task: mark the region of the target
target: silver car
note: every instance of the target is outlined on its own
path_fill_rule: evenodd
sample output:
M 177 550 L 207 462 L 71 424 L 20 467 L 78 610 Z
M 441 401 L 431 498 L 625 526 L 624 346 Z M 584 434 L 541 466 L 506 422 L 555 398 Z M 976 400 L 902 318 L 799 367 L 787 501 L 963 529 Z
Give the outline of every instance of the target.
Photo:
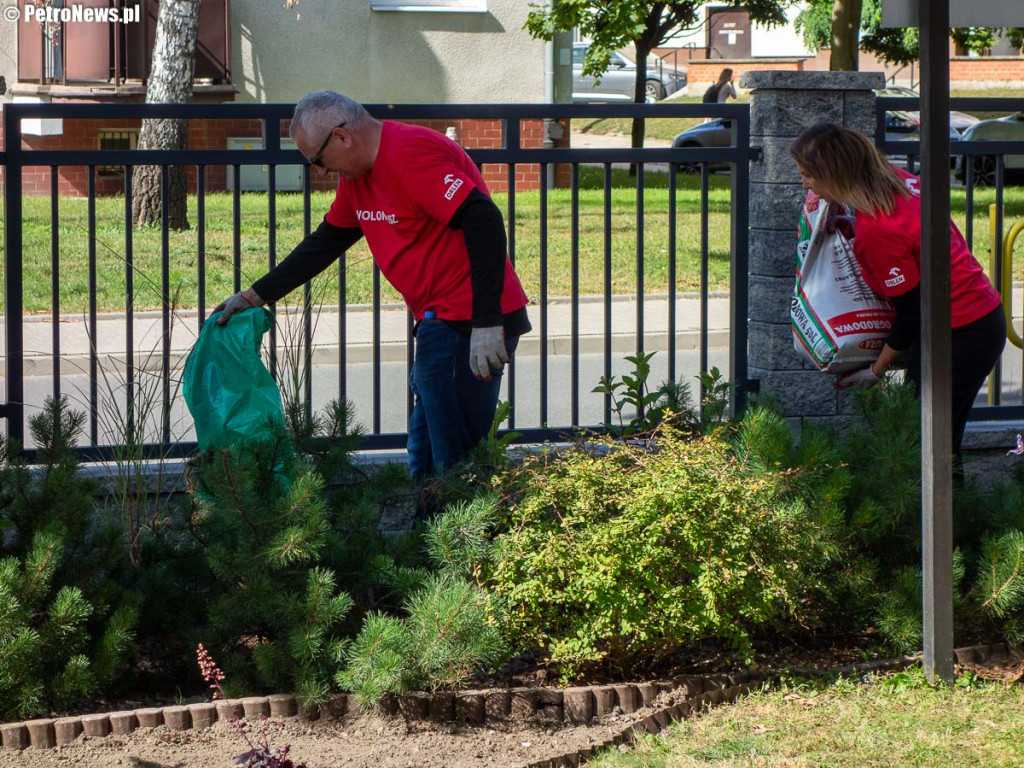
M 583 63 L 588 47 L 588 43 L 573 43 L 573 102 L 633 101 L 637 68 L 635 63 L 619 52 L 613 53 L 610 58 L 609 67 L 597 83 L 595 77 L 582 75 Z M 648 66 L 645 87 L 645 103 L 652 103 L 662 99 L 686 85 L 686 71 Z
M 980 121 L 966 129 L 962 135 L 963 140 L 976 141 L 986 140 L 1003 141 L 1020 141 L 1024 149 L 1024 112 L 1018 112 L 1001 118 Z M 992 155 L 973 155 L 973 179 L 975 184 L 981 186 L 993 186 L 996 182 L 997 159 Z M 1007 179 L 1015 179 L 1024 176 L 1024 154 L 1009 154 L 1004 156 L 1004 166 Z M 957 160 L 956 177 L 965 182 L 967 156 L 958 156 Z

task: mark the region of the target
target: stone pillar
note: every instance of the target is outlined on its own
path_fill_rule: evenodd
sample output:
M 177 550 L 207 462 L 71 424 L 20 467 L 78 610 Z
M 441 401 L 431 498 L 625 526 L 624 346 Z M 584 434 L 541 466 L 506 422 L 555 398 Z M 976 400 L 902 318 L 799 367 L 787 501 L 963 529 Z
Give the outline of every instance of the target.
M 750 92 L 751 146 L 763 148 L 763 159 L 750 165 L 749 302 L 749 377 L 760 381 L 760 391 L 777 397 L 786 416 L 798 420 L 833 421 L 848 409 L 848 396 L 833 389 L 833 377 L 818 371 L 795 351 L 788 313 L 795 277 L 798 220 L 805 194 L 789 149 L 793 139 L 810 126 L 823 121 L 837 122 L 862 132 L 873 140 L 876 122 L 873 89 L 884 87 L 884 74 L 879 72 L 828 72 L 752 71 L 743 74 L 739 85 Z

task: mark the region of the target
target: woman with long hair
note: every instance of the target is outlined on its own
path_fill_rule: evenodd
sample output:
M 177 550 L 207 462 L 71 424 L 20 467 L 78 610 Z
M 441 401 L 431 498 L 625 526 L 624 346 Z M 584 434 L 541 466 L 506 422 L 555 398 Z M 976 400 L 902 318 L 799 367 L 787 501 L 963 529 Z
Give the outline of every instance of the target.
M 721 72 L 718 79 L 714 93 L 715 97 L 712 101 L 715 103 L 724 103 L 730 98 L 737 99 L 737 93 L 734 84 L 734 74 L 732 68 L 724 68 Z
M 826 201 L 852 208 L 852 219 L 840 222 L 851 237 L 854 254 L 867 284 L 894 306 L 895 318 L 886 344 L 874 364 L 840 377 L 835 385 L 840 389 L 874 385 L 898 360 L 907 365 L 907 377 L 920 389 L 919 339 L 920 329 L 921 206 L 919 178 L 891 165 L 867 137 L 835 123 L 821 123 L 806 130 L 794 141 L 790 150 L 802 177 L 803 186 Z M 952 352 L 952 412 L 953 448 L 959 462 L 961 443 L 969 412 L 982 385 L 1002 353 L 1006 338 L 1006 323 L 999 296 L 952 220 L 950 230 Z

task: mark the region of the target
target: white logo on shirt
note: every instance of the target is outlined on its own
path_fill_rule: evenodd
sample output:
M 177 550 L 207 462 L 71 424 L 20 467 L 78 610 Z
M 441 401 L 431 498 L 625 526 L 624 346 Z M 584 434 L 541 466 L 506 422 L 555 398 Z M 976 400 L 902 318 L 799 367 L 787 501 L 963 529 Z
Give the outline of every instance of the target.
M 906 187 L 911 194 L 915 196 L 920 196 L 919 179 L 915 178 L 906 178 L 904 183 Z
M 444 195 L 445 199 L 452 200 L 456 192 L 463 184 L 463 180 L 454 176 L 453 174 L 447 174 L 444 178 L 444 184 L 449 185 Z
M 361 210 L 357 209 L 356 214 L 357 220 L 369 222 L 386 222 L 392 225 L 398 224 L 397 216 L 381 210 L 372 211 L 368 210 Z
M 901 268 L 895 267 L 889 270 L 891 278 L 884 281 L 885 286 L 890 288 L 898 286 L 906 281 L 906 277 L 901 274 Z

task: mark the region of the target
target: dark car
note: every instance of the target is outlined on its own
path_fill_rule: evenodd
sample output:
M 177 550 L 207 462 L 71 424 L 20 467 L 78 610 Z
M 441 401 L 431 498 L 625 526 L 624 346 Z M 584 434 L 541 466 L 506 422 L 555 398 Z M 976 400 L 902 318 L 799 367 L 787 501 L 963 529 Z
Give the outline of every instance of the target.
M 724 148 L 731 146 L 731 120 L 727 118 L 717 118 L 697 125 L 679 134 L 674 138 L 673 147 Z M 909 113 L 898 111 L 888 111 L 886 115 L 886 141 L 920 140 L 919 122 Z M 685 174 L 695 174 L 700 172 L 700 163 L 678 163 L 678 172 Z M 729 166 L 728 162 L 708 162 L 710 171 L 728 170 Z M 889 159 L 894 163 L 904 163 L 908 157 L 904 154 L 890 154 Z M 954 129 L 950 127 L 950 140 L 959 140 L 960 136 Z
M 637 68 L 636 64 L 620 52 L 616 52 L 611 55 L 608 69 L 597 83 L 595 77 L 582 74 L 583 63 L 588 47 L 588 43 L 573 43 L 573 102 L 633 101 Z M 686 85 L 686 71 L 649 65 L 646 72 L 645 91 L 645 102 L 652 103 L 662 99 Z
M 980 121 L 976 116 L 957 111 L 950 111 L 950 125 L 957 133 L 962 135 L 965 130 Z M 889 86 L 883 89 L 876 90 L 875 94 L 879 96 L 907 97 L 920 98 L 919 94 L 914 89 L 898 86 Z M 920 124 L 920 112 L 909 110 L 902 113 L 908 116 L 917 123 Z

